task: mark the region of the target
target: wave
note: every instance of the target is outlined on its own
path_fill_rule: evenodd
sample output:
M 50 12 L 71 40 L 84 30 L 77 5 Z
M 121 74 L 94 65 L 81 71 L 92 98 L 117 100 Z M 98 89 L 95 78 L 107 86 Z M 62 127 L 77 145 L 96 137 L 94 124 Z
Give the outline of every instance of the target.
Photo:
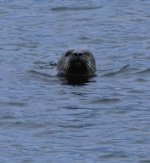
M 51 11 L 74 11 L 87 10 L 91 10 L 100 9 L 103 7 L 101 6 L 97 6 L 99 7 L 95 6 L 91 7 L 93 6 L 89 7 L 91 6 L 87 7 L 55 7 L 51 8 Z

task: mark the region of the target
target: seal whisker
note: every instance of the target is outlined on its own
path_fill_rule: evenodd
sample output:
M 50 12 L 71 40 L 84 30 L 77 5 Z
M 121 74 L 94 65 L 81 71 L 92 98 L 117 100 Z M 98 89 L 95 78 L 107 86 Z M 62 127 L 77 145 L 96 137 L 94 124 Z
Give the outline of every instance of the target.
M 95 68 L 91 62 L 88 62 L 87 65 L 94 70 Z

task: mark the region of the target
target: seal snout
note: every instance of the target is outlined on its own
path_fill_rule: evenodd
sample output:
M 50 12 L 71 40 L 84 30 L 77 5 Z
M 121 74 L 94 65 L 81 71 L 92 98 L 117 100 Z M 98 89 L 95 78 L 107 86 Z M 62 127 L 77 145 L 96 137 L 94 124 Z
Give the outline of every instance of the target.
M 76 52 L 72 54 L 77 57 L 80 57 L 84 54 L 80 52 L 78 52 L 80 53 L 78 53 Z

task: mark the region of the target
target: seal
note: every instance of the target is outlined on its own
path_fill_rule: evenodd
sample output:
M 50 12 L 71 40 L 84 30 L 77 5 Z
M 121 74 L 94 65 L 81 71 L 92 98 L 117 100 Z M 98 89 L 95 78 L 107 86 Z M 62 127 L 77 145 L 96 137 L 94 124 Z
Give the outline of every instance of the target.
M 95 59 L 93 55 L 89 50 L 77 49 L 70 49 L 63 54 L 59 60 L 57 65 L 58 75 L 62 76 L 71 77 L 69 76 L 80 77 L 90 77 L 95 75 L 96 71 L 96 64 Z

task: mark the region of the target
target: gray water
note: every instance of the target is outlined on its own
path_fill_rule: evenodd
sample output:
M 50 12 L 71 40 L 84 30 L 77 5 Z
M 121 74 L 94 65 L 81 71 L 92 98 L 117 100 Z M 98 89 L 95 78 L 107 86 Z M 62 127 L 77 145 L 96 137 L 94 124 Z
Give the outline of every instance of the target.
M 112 163 L 132 162 L 146 163 L 150 163 L 150 0 L 85 0 L 80 0 L 76 1 L 68 0 L 0 0 L 0 163 L 65 163 L 97 163 L 101 162 Z M 93 78 L 89 82 L 82 85 L 71 85 L 57 77 L 56 64 L 61 54 L 70 48 L 85 48 L 91 50 L 95 57 L 97 65 L 97 76 Z

